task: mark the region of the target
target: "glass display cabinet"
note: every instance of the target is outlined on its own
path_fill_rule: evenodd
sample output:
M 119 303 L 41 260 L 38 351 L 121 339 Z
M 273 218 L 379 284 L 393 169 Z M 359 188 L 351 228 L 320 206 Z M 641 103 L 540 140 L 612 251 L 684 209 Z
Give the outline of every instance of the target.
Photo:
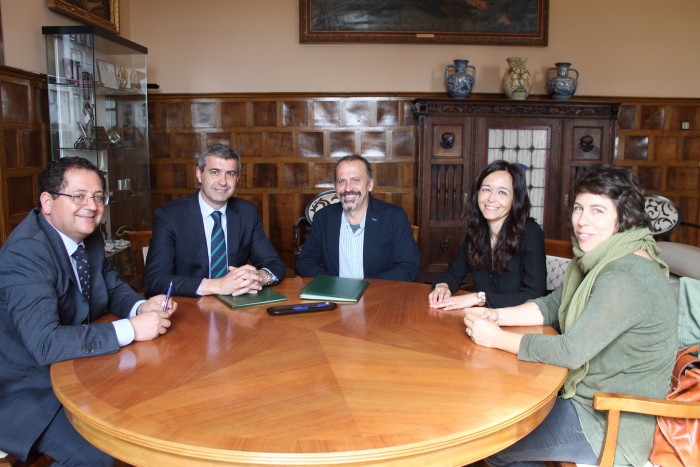
M 50 124 L 51 155 L 53 159 L 77 156 L 87 158 L 106 174 L 107 184 L 106 191 L 111 198 L 105 209 L 102 230 L 108 254 L 113 255 L 127 248 L 124 232 L 128 230 L 146 230 L 151 229 L 146 59 L 147 48 L 116 35 L 91 26 L 67 26 L 63 27 L 42 27 L 45 36 Z

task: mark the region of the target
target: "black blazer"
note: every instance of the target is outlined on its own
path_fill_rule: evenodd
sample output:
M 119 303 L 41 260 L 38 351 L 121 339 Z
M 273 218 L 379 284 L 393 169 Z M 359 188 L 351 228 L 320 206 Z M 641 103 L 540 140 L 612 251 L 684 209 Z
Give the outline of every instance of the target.
M 480 269 L 475 269 L 471 266 L 467 253 L 466 240 L 462 245 L 458 254 L 450 263 L 447 269 L 434 281 L 433 285 L 445 282 L 453 293 L 459 288 L 463 280 L 470 273 L 472 277 L 474 291 L 485 291 L 487 299 L 486 306 L 495 308 L 519 305 L 531 299 L 538 298 L 546 294 L 546 258 L 544 250 L 544 234 L 542 229 L 533 218 L 529 218 L 526 223 L 526 234 L 520 249 L 509 263 L 510 270 L 495 275 L 490 268 Z
M 411 228 L 403 208 L 370 197 L 366 216 L 363 251 L 364 277 L 409 281 L 416 280 L 420 271 L 420 253 L 411 233 Z M 320 274 L 339 276 L 339 242 L 342 211 L 342 203 L 335 203 L 323 208 L 314 215 L 310 236 L 306 240 L 296 261 L 296 273 L 309 278 Z
M 144 285 L 147 296 L 165 293 L 171 280 L 173 281 L 173 296 L 195 296 L 202 279 L 209 277 L 209 259 L 203 220 L 199 205 L 198 192 L 190 196 L 173 201 L 157 209 L 153 221 L 153 232 L 146 261 Z M 264 231 L 255 207 L 251 202 L 236 198 L 231 198 L 226 209 L 227 227 L 227 245 L 229 266 L 239 267 L 251 262 L 257 269 L 268 268 L 280 281 L 285 275 L 285 265 L 278 255 Z
M 0 421 L 0 449 L 20 458 L 25 458 L 31 447 L 56 414 L 61 405 L 51 387 L 49 370 L 52 363 L 70 359 L 118 352 L 119 346 L 113 324 L 91 322 L 110 311 L 125 319 L 136 302 L 144 299 L 121 279 L 104 256 L 104 244 L 99 230 L 84 240 L 91 268 L 91 300 L 89 304 L 80 291 L 71 262 L 61 237 L 38 210 L 34 209 L 17 227 L 0 250 Z

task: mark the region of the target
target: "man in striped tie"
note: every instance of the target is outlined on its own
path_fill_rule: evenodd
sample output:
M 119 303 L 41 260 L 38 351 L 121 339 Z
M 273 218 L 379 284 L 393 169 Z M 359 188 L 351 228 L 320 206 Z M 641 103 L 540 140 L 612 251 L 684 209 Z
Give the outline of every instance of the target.
M 233 197 L 241 169 L 240 156 L 228 145 L 216 144 L 206 148 L 199 156 L 196 175 L 201 187 L 196 193 L 161 206 L 156 210 L 153 223 L 153 233 L 149 248 L 144 283 L 147 296 L 162 293 L 172 280 L 174 296 L 197 296 L 213 294 L 230 294 L 257 293 L 262 287 L 276 283 L 284 277 L 285 267 L 264 231 L 255 205 L 248 201 Z

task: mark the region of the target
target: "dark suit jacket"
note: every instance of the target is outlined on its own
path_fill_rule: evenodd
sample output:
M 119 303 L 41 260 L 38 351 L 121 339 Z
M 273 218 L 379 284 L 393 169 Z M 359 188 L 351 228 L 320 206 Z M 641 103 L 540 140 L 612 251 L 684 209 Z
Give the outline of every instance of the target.
M 420 254 L 416 243 L 413 238 L 407 216 L 402 208 L 370 197 L 366 216 L 363 251 L 364 278 L 376 278 L 409 281 L 417 279 L 420 269 Z M 296 273 L 309 278 L 320 274 L 339 276 L 339 242 L 342 211 L 342 203 L 335 203 L 323 208 L 314 215 L 311 231 L 296 261 Z
M 134 304 L 143 298 L 127 285 L 111 267 L 104 255 L 104 243 L 98 230 L 83 241 L 89 256 L 91 272 L 91 304 L 87 302 L 81 292 L 67 252 L 60 236 L 36 208 L 18 225 L 0 251 L 0 421 L 0 449 L 24 459 L 30 448 L 58 411 L 60 404 L 51 387 L 49 371 L 51 363 L 71 359 L 117 352 L 119 348 L 116 333 L 111 323 L 90 323 L 108 312 L 108 308 L 120 317 L 126 318 Z
M 190 196 L 176 200 L 158 208 L 155 213 L 153 224 L 153 232 L 147 256 L 144 282 L 146 294 L 150 296 L 165 293 L 171 280 L 173 281 L 173 296 L 195 296 L 202 279 L 209 277 L 209 259 L 203 220 L 198 200 L 198 192 Z M 278 255 L 264 231 L 255 207 L 251 202 L 231 197 L 226 208 L 227 228 L 227 245 L 229 266 L 239 267 L 251 262 L 257 269 L 266 268 L 281 280 L 285 275 L 285 265 Z
M 546 294 L 546 258 L 544 248 L 544 234 L 542 229 L 534 219 L 530 218 L 526 223 L 526 232 L 520 249 L 509 263 L 510 270 L 495 275 L 490 268 L 480 269 L 474 269 L 471 265 L 468 257 L 466 239 L 458 254 L 450 263 L 448 267 L 435 281 L 433 285 L 445 282 L 453 293 L 459 289 L 463 280 L 470 273 L 472 277 L 474 291 L 485 291 L 487 299 L 486 306 L 496 308 L 520 305 L 528 300 L 538 298 Z

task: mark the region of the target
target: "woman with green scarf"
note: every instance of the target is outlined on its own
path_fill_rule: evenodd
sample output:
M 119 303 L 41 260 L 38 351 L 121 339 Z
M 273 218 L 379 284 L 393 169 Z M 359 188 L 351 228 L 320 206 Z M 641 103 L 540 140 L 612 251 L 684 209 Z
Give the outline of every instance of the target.
M 573 187 L 574 201 L 571 218 L 574 235 L 574 258 L 566 272 L 562 286 L 549 295 L 515 307 L 495 309 L 470 309 L 465 316 L 466 332 L 476 344 L 512 352 L 521 360 L 541 362 L 569 368 L 569 373 L 561 393 L 549 415 L 535 430 L 513 445 L 487 459 L 490 466 L 526 466 L 544 465 L 544 461 L 562 461 L 596 465 L 600 453 L 606 426 L 606 413 L 594 410 L 592 404 L 595 392 L 625 393 L 654 398 L 665 398 L 670 389 L 670 379 L 677 348 L 677 309 L 675 297 L 668 283 L 668 267 L 659 257 L 644 208 L 643 190 L 635 177 L 625 168 L 602 164 L 591 168 L 576 180 Z M 656 417 L 634 414 L 622 414 L 615 465 L 644 466 L 651 450 Z M 518 334 L 500 326 L 550 325 L 559 331 L 560 335 Z

